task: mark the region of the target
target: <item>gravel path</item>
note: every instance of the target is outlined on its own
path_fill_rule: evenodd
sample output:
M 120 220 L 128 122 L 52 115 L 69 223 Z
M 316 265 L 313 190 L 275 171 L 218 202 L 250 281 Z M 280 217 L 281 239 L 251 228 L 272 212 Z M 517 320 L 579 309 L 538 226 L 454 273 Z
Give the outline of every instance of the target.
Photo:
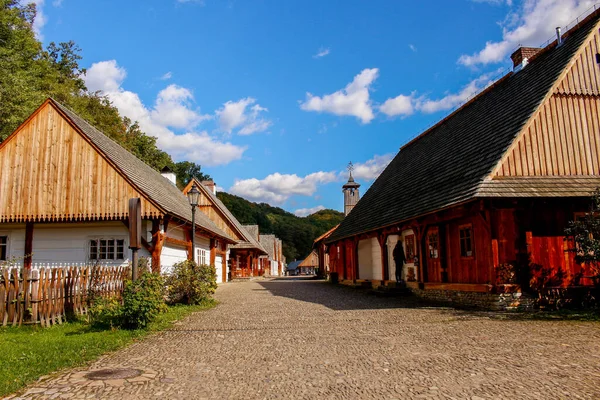
M 285 279 L 224 284 L 219 288 L 216 296 L 222 304 L 211 310 L 195 314 L 171 329 L 101 359 L 85 370 L 77 370 L 39 383 L 29 388 L 23 398 L 230 399 L 335 399 L 341 398 L 404 399 L 527 399 L 600 398 L 600 323 L 505 320 L 494 314 L 456 311 L 451 309 L 421 307 L 411 299 L 381 298 L 363 292 L 318 281 Z M 143 374 L 133 378 L 93 381 L 83 376 L 90 371 L 105 368 L 137 368 Z

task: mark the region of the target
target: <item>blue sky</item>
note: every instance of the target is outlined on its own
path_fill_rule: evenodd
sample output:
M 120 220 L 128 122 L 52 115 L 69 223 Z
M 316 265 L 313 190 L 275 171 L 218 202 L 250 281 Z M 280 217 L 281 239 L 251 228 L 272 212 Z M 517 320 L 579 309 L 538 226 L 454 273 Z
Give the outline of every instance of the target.
M 513 67 L 508 56 L 519 45 L 538 46 L 553 35 L 554 27 L 566 25 L 593 5 L 592 0 L 530 0 L 376 1 L 184 0 L 111 1 L 37 0 L 39 12 L 35 27 L 44 43 L 74 40 L 83 50 L 82 65 L 89 69 L 85 80 L 90 89 L 104 91 L 123 114 L 139 121 L 144 131 L 158 138 L 158 145 L 178 160 L 188 159 L 200 163 L 222 189 L 256 201 L 264 201 L 302 215 L 321 208 L 343 209 L 341 187 L 347 176 L 345 168 L 349 160 L 356 164 L 355 175 L 365 191 L 401 146 L 440 119 Z

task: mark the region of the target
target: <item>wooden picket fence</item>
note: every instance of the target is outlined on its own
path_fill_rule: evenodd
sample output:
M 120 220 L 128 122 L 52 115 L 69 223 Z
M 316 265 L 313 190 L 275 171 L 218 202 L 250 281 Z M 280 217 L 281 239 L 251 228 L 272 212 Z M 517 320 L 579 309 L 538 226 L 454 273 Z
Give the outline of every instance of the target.
M 114 296 L 119 297 L 123 294 L 124 282 L 130 275 L 129 267 L 101 266 L 78 266 L 69 267 L 42 268 L 24 271 L 20 268 L 0 268 L 0 325 L 5 326 L 10 325 L 15 326 L 25 324 L 41 324 L 41 326 L 50 326 L 54 324 L 60 324 L 65 320 L 68 313 L 83 315 L 87 314 L 87 305 L 90 294 L 97 296 Z

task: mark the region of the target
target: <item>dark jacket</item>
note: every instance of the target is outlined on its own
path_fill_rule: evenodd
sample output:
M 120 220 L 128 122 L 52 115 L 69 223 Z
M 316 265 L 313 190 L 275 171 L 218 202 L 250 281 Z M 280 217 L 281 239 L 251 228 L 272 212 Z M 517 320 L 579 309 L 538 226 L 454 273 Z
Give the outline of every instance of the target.
M 397 243 L 393 251 L 393 257 L 397 264 L 399 262 L 405 263 L 406 259 L 402 244 L 401 242 L 397 242 Z

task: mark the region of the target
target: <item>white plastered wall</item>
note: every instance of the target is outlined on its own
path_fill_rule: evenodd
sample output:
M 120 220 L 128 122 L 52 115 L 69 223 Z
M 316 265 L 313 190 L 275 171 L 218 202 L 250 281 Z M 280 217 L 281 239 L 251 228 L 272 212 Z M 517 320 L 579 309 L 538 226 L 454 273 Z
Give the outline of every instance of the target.
M 377 238 L 371 238 L 359 241 L 358 246 L 358 255 L 359 277 L 361 279 L 378 280 L 382 280 L 381 250 Z
M 122 222 L 115 221 L 107 222 L 55 223 L 35 223 L 33 232 L 32 253 L 32 264 L 33 268 L 48 266 L 67 266 L 96 264 L 96 261 L 89 258 L 89 240 L 94 239 L 121 239 L 125 240 L 124 249 L 124 260 L 103 260 L 97 263 L 101 265 L 118 266 L 127 265 L 131 258 L 131 252 L 128 247 L 128 230 Z M 14 257 L 18 259 L 17 264 L 21 265 L 24 254 L 25 240 L 25 224 L 0 224 L 0 235 L 7 235 L 9 239 L 8 254 L 10 258 Z M 138 253 L 140 257 L 151 257 L 145 249 L 141 249 Z

